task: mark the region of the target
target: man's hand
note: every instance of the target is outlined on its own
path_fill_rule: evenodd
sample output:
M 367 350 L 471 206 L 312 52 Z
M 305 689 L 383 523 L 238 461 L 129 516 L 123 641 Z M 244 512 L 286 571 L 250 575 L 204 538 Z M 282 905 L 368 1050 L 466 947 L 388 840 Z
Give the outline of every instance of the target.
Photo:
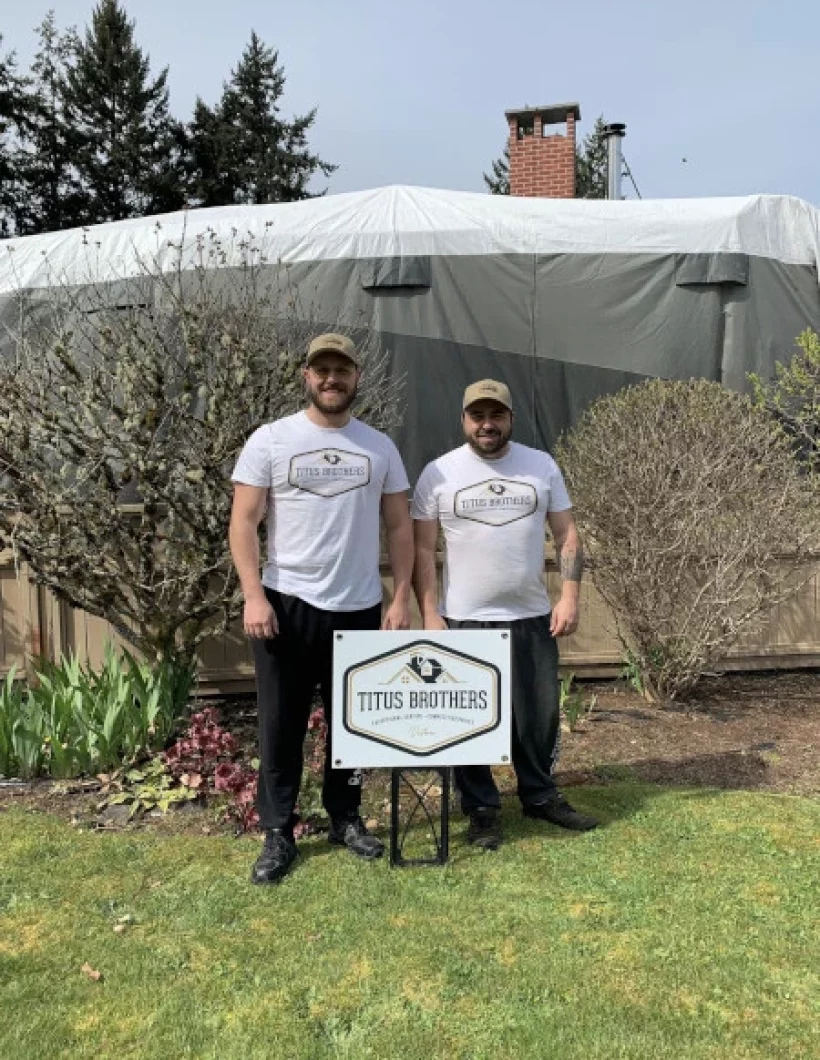
M 444 618 L 436 612 L 432 612 L 424 616 L 423 628 L 426 630 L 448 630 L 449 628 Z
M 550 631 L 555 638 L 572 634 L 577 630 L 579 617 L 578 606 L 575 600 L 562 597 L 553 608 L 551 615 Z
M 381 630 L 404 630 L 409 629 L 411 624 L 409 604 L 406 599 L 394 599 L 384 614 L 381 626 Z
M 245 602 L 243 616 L 243 623 L 245 634 L 252 639 L 270 639 L 279 634 L 278 622 L 273 608 L 265 596 L 251 598 Z

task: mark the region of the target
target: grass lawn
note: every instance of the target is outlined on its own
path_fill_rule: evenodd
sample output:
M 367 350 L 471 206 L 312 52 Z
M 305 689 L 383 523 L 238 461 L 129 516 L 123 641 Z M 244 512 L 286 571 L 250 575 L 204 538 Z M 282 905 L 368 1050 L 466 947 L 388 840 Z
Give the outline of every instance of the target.
M 600 813 L 607 826 L 581 837 L 522 818 L 511 801 L 505 811 L 507 844 L 494 855 L 465 847 L 463 821 L 456 820 L 449 867 L 390 871 L 386 861 L 364 865 L 319 837 L 304 841 L 295 873 L 277 888 L 253 888 L 247 877 L 259 840 L 132 832 L 114 834 L 81 832 L 52 817 L 14 809 L 0 813 L 0 1056 L 3 1060 L 107 1058 L 392 1058 L 420 1060 L 675 1058 L 813 1058 L 820 1056 L 820 951 L 817 930 L 819 804 L 807 798 L 664 788 L 626 782 L 571 791 L 578 808 Z M 95 982 L 80 970 L 86 962 L 103 975 Z

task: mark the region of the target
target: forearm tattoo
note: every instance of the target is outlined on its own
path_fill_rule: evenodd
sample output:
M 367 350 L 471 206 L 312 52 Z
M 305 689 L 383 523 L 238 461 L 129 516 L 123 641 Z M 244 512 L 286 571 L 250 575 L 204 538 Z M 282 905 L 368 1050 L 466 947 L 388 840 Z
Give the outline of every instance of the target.
M 562 580 L 581 582 L 584 565 L 584 557 L 583 548 L 579 545 L 576 550 L 567 552 L 559 551 L 559 568 Z

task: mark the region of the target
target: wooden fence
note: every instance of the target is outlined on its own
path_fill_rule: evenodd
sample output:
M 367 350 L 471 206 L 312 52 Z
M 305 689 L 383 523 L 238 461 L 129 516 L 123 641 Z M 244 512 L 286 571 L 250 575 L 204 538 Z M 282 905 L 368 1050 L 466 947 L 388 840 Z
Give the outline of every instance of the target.
M 101 662 L 107 641 L 119 642 L 108 623 L 71 608 L 57 600 L 51 592 L 34 584 L 24 565 L 16 569 L 9 556 L 0 554 L 0 677 L 4 677 L 13 666 L 22 675 L 33 655 L 42 654 L 54 660 L 71 651 L 93 667 Z M 775 609 L 762 630 L 741 640 L 722 664 L 723 669 L 752 670 L 820 666 L 820 570 L 816 570 L 796 596 Z M 613 676 L 620 671 L 623 656 L 615 632 L 612 614 L 587 578 L 581 588 L 582 620 L 578 633 L 561 641 L 562 666 L 580 677 Z M 239 626 L 225 635 L 208 639 L 200 652 L 200 686 L 203 693 L 245 692 L 253 687 L 253 668 L 247 643 Z M 552 596 L 557 595 L 559 579 L 553 563 L 547 562 L 547 579 Z M 386 598 L 390 595 L 390 578 L 385 567 L 382 572 Z

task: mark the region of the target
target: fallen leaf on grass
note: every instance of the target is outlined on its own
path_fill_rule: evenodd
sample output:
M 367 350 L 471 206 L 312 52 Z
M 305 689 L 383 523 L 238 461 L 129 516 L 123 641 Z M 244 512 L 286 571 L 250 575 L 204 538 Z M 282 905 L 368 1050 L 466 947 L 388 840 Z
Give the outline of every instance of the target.
M 99 970 L 95 969 L 86 961 L 81 968 L 81 972 L 90 979 L 96 982 L 102 980 L 102 974 Z

